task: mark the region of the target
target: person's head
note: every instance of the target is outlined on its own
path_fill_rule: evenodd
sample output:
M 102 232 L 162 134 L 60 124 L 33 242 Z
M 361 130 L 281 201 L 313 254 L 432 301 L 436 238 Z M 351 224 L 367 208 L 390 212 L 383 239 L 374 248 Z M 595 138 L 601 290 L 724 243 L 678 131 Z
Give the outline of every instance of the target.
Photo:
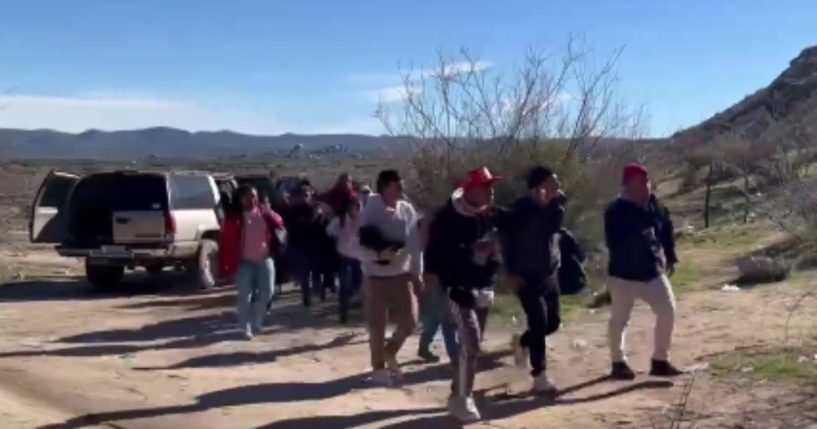
M 481 208 L 492 204 L 494 199 L 494 184 L 502 177 L 494 176 L 485 166 L 477 169 L 472 170 L 467 173 L 465 178 L 460 185 L 463 190 L 463 196 L 470 205 Z
M 336 185 L 339 186 L 348 187 L 352 186 L 352 178 L 350 174 L 348 173 L 341 173 L 336 181 Z
M 367 185 L 363 185 L 360 189 L 358 193 L 360 199 L 363 205 L 365 205 L 368 199 L 372 192 L 372 189 Z
M 295 197 L 297 201 L 302 202 L 307 202 L 311 201 L 313 195 L 313 191 L 311 185 L 311 183 L 307 180 L 303 180 L 297 185 Z
M 557 175 L 548 168 L 544 166 L 536 166 L 530 170 L 527 179 L 527 186 L 530 191 L 540 196 L 547 195 L 552 195 L 561 189 L 561 184 Z
M 251 211 L 259 206 L 259 199 L 258 194 L 254 187 L 247 185 L 243 185 L 238 188 L 236 193 L 241 209 L 245 211 Z
M 643 164 L 632 163 L 625 166 L 622 171 L 622 186 L 627 197 L 635 201 L 647 203 L 652 195 L 651 184 L 647 168 Z
M 379 173 L 377 181 L 377 191 L 381 196 L 386 205 L 395 205 L 403 196 L 403 181 L 398 171 L 396 170 L 384 170 Z

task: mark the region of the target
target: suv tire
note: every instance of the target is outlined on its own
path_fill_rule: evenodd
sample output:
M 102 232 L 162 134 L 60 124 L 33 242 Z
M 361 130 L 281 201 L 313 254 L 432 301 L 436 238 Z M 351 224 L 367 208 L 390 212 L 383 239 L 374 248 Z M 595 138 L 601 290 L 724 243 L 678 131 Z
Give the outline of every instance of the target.
M 218 278 L 217 274 L 218 268 L 218 257 L 219 247 L 216 241 L 209 239 L 202 239 L 196 259 L 192 265 L 190 274 L 193 276 L 196 283 L 201 289 L 210 289 L 218 286 Z
M 124 276 L 125 266 L 109 265 L 95 263 L 88 257 L 85 262 L 86 277 L 88 281 L 94 289 L 102 291 L 110 291 L 116 289 Z

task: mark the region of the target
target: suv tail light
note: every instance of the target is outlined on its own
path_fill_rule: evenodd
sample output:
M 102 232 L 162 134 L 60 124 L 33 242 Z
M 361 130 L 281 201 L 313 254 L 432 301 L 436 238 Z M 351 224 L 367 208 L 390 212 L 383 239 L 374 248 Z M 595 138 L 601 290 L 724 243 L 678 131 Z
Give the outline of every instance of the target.
M 174 216 L 169 212 L 164 212 L 165 235 L 166 239 L 172 239 L 176 232 L 176 222 Z

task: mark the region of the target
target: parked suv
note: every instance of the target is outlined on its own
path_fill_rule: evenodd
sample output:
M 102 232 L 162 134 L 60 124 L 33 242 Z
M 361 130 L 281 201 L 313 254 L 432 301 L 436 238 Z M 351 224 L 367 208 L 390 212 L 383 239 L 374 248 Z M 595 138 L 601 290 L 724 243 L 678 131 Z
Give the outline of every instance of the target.
M 32 207 L 30 223 L 30 240 L 35 243 L 54 243 L 60 256 L 85 258 L 87 280 L 97 289 L 114 289 L 121 280 L 126 269 L 145 268 L 148 272 L 157 273 L 169 266 L 184 267 L 203 288 L 215 286 L 221 211 L 219 204 L 222 192 L 235 186 L 234 180 L 226 176 L 215 176 L 198 172 L 162 172 L 116 171 L 82 176 L 59 172 L 51 172 L 42 183 Z

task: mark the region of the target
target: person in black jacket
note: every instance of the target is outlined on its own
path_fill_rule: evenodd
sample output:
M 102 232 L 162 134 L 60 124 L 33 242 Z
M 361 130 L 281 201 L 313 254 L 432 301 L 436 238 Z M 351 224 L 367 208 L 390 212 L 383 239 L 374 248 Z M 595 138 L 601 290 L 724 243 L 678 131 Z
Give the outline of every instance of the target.
M 557 330 L 561 322 L 557 274 L 560 262 L 559 235 L 563 222 L 566 199 L 557 176 L 548 168 L 541 166 L 531 169 L 527 180 L 529 195 L 520 198 L 513 206 L 500 227 L 505 267 L 509 288 L 515 290 L 527 317 L 528 329 L 520 336 L 512 339 L 517 365 L 525 366 L 526 354 L 532 367 L 531 374 L 534 379 L 534 392 L 547 395 L 555 395 L 557 390 L 546 375 L 546 337 Z
M 431 274 L 437 277 L 436 282 L 447 291 L 449 309 L 457 328 L 459 356 L 452 363 L 455 369 L 453 384 L 453 394 L 448 403 L 449 412 L 452 416 L 464 422 L 478 421 L 481 417 L 472 396 L 483 323 L 477 313 L 485 313 L 493 300 L 493 287 L 496 273 L 499 267 L 498 246 L 494 239 L 495 227 L 491 205 L 493 200 L 493 184 L 501 178 L 492 175 L 488 169 L 483 167 L 469 172 L 444 208 L 437 212 L 430 225 L 425 257 Z
M 609 289 L 612 302 L 609 336 L 612 370 L 611 375 L 613 379 L 630 380 L 635 378 L 635 374 L 627 363 L 624 351 L 624 335 L 635 300 L 639 298 L 647 302 L 656 316 L 654 347 L 650 375 L 669 377 L 684 373 L 668 361 L 675 316 L 675 300 L 668 275 L 672 273 L 678 261 L 675 251 L 673 226 L 667 209 L 660 206 L 652 193 L 647 168 L 639 164 L 629 164 L 624 169 L 622 175 L 623 190 L 621 196 L 609 205 L 605 213 L 605 233 L 609 256 L 608 274 L 611 278 Z

